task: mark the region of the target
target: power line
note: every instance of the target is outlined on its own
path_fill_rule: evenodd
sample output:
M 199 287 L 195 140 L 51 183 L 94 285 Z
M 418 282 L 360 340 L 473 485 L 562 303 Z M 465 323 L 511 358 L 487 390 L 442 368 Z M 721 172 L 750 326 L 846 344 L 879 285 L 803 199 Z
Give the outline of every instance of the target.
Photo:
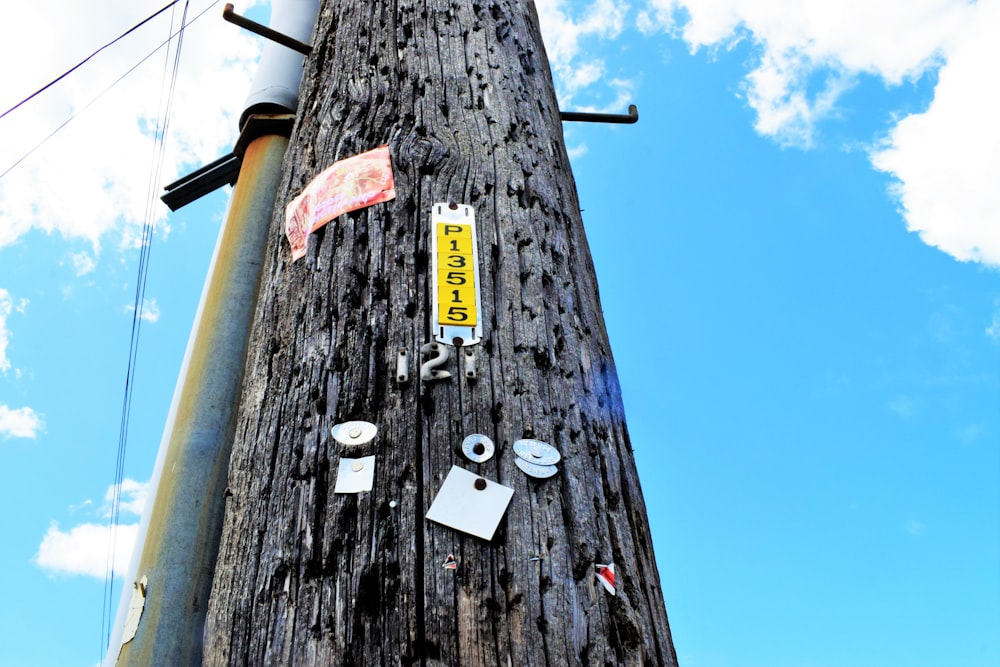
M 74 119 L 85 111 L 119 83 L 172 41 L 176 37 L 183 32 L 185 28 L 191 25 L 218 4 L 220 0 L 215 0 L 188 22 L 180 27 L 177 32 L 172 33 L 169 37 L 140 60 L 84 106 L 71 115 L 42 140 L 23 155 L 4 171 L 0 175 L 1 180 L 47 142 Z
M 190 0 L 186 0 L 181 18 L 181 27 L 176 33 L 172 33 L 167 42 L 178 36 L 169 83 L 167 84 L 167 73 L 170 63 L 169 50 L 164 62 L 164 71 L 162 75 L 161 96 L 158 106 L 157 126 L 154 135 L 154 152 L 148 180 L 146 205 L 140 250 L 138 273 L 133 308 L 133 318 L 116 460 L 111 516 L 109 522 L 111 529 L 105 580 L 105 593 L 102 599 L 101 655 L 103 660 L 105 650 L 110 648 L 110 638 L 113 625 L 114 565 L 115 549 L 120 515 L 122 486 L 124 478 L 124 466 L 139 345 L 139 340 L 156 212 L 156 196 L 166 153 L 166 143 L 178 75 L 184 35 Z M 213 3 L 192 20 L 196 20 L 217 3 Z
M 180 0 L 174 0 L 156 12 L 132 27 L 111 41 L 99 48 L 81 61 L 59 76 L 22 100 L 9 109 L 0 114 L 1 119 L 63 79 L 86 63 L 107 48 L 113 45 L 150 21 L 175 5 Z

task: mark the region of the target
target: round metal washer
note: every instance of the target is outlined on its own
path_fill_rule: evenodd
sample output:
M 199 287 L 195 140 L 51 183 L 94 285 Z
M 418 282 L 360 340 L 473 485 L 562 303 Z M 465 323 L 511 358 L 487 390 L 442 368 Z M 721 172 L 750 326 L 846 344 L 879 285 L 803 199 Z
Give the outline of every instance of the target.
M 513 448 L 517 456 L 531 463 L 539 465 L 554 465 L 562 458 L 557 450 L 547 443 L 538 440 L 530 439 L 520 439 L 513 442 Z
M 364 444 L 372 440 L 375 436 L 377 432 L 377 428 L 374 424 L 363 421 L 350 421 L 335 425 L 331 428 L 331 433 L 335 440 L 345 445 L 351 446 Z
M 520 457 L 514 457 L 515 464 L 526 474 L 532 477 L 539 478 L 548 478 L 554 476 L 558 471 L 557 465 L 541 465 L 532 463 Z
M 484 435 L 480 434 L 473 434 L 466 437 L 463 441 L 462 446 L 462 450 L 465 456 L 471 461 L 478 463 L 482 463 L 489 460 L 494 455 L 495 447 L 491 439 Z

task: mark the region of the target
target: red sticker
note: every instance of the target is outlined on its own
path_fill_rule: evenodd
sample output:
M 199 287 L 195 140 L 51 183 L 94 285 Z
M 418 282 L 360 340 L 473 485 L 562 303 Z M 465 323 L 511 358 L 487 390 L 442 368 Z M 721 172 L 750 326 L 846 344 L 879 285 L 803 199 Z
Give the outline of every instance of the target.
M 612 595 L 616 595 L 616 590 L 614 564 L 610 563 L 611 564 L 595 564 L 596 576 L 598 580 L 607 591 Z

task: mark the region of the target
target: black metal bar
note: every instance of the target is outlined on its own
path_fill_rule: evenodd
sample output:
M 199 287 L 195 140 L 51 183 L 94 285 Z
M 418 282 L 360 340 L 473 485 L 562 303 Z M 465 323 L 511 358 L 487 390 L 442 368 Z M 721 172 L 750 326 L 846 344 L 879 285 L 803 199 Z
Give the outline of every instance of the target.
M 169 191 L 176 189 L 212 170 L 235 158 L 235 152 L 231 152 L 209 163 L 169 184 L 164 186 L 164 190 Z
M 613 123 L 618 124 L 632 124 L 638 121 L 638 113 L 636 105 L 629 105 L 628 114 L 612 114 L 598 113 L 576 112 L 566 112 L 560 111 L 560 120 L 565 121 L 588 122 Z
M 161 196 L 161 200 L 169 207 L 171 211 L 175 211 L 189 203 L 227 184 L 234 185 L 240 172 L 241 161 L 234 153 L 230 153 L 166 186 L 166 192 Z
M 307 56 L 311 53 L 312 47 L 298 40 L 235 13 L 233 4 L 227 3 L 224 9 L 223 17 L 226 21 L 280 44 Z

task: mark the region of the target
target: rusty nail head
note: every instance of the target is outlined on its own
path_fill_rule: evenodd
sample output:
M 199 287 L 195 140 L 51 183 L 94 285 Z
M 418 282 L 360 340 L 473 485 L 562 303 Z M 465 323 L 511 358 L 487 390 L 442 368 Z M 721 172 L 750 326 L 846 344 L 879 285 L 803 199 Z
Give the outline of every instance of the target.
M 485 479 L 480 477 L 476 479 L 474 483 L 474 487 L 478 490 L 485 490 L 487 487 L 487 483 Z

